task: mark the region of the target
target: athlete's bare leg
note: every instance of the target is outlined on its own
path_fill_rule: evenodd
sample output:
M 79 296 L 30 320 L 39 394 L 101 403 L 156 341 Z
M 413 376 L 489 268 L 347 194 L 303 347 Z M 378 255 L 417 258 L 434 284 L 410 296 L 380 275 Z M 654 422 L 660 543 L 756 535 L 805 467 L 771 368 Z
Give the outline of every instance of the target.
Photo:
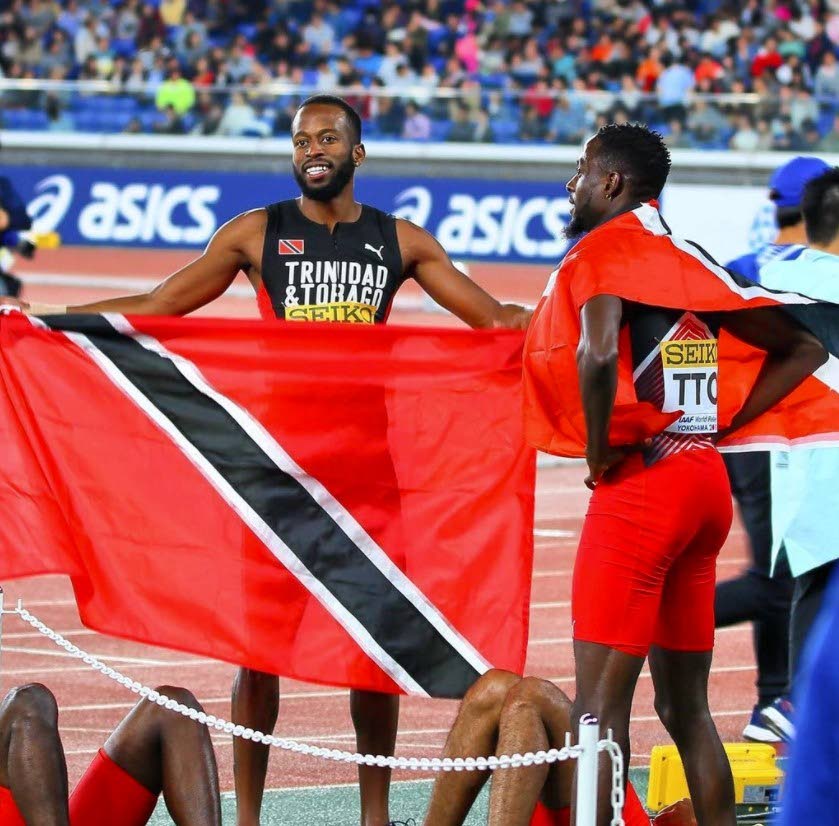
M 104 750 L 111 759 L 153 794 L 162 794 L 170 815 L 179 826 L 220 826 L 222 822 L 216 761 L 208 729 L 189 718 L 142 699 L 119 725 L 105 743 Z M 190 692 L 178 687 L 162 686 L 156 690 L 180 703 L 200 710 L 201 706 Z
M 604 645 L 576 640 L 574 644 L 577 692 L 572 711 L 572 733 L 578 730 L 580 719 L 585 713 L 597 717 L 601 732 L 611 729 L 624 757 L 624 765 L 629 765 L 630 755 L 629 724 L 632 700 L 636 683 L 645 659 L 623 653 Z M 611 762 L 604 753 L 599 763 L 598 808 L 598 826 L 608 826 L 612 817 L 610 797 L 611 785 Z
M 69 822 L 67 769 L 57 726 L 58 709 L 54 696 L 44 685 L 30 684 L 11 690 L 0 706 L 0 785 L 11 790 L 15 803 L 26 822 L 43 826 L 66 826 Z
M 269 734 L 272 733 L 277 720 L 279 703 L 279 677 L 244 668 L 240 668 L 234 681 L 232 700 L 232 722 Z M 266 778 L 270 746 L 236 737 L 233 744 L 234 767 L 234 778 L 237 814 L 237 826 L 258 826 Z
M 496 752 L 501 713 L 509 691 L 521 681 L 521 677 L 510 672 L 494 669 L 483 675 L 466 693 L 444 747 L 444 757 L 470 757 L 485 756 Z M 436 776 L 424 826 L 461 826 L 479 792 L 490 776 L 490 772 L 485 771 L 461 772 L 441 772 Z
M 655 707 L 659 717 L 678 748 L 684 767 L 698 823 L 702 826 L 733 826 L 736 822 L 733 780 L 730 767 L 708 706 L 707 689 L 712 657 L 712 652 L 697 653 L 679 652 L 654 647 L 650 650 L 649 661 L 655 689 Z
M 561 690 L 547 680 L 531 677 L 519 681 L 509 692 L 501 712 L 496 754 L 519 754 L 562 746 L 570 729 L 571 701 Z M 575 766 L 572 760 L 557 763 L 497 771 L 493 780 L 490 797 L 489 826 L 528 826 L 536 805 L 541 797 L 552 810 L 569 806 Z
M 350 694 L 350 710 L 356 734 L 357 749 L 360 753 L 390 756 L 394 755 L 399 713 L 399 696 L 367 691 L 353 690 Z M 358 766 L 361 803 L 361 826 L 385 826 L 389 821 L 388 803 L 391 775 L 390 769 L 367 766 Z

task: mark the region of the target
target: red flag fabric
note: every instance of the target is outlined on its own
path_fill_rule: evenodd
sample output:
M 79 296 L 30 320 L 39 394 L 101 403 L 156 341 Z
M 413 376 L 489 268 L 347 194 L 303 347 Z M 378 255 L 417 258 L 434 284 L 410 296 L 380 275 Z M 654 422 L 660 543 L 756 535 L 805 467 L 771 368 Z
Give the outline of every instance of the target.
M 839 444 L 839 361 L 837 357 L 838 308 L 797 294 L 773 291 L 745 281 L 722 268 L 694 243 L 673 237 L 653 205 L 644 204 L 594 229 L 575 246 L 552 275 L 527 332 L 524 360 L 526 438 L 531 445 L 554 454 L 579 457 L 585 455 L 586 429 L 577 381 L 576 352 L 580 337 L 580 309 L 590 298 L 604 293 L 651 307 L 685 310 L 698 313 L 723 312 L 770 306 L 783 307 L 818 335 L 831 352 L 829 362 L 773 409 L 719 443 L 723 449 L 752 449 Z M 619 347 L 618 384 L 610 431 L 611 445 L 635 444 L 660 433 L 683 415 L 681 410 L 665 412 L 637 398 L 628 328 L 624 327 Z M 766 355 L 722 331 L 718 343 L 719 429 L 723 429 L 742 406 Z
M 189 319 L 68 316 L 31 319 L 15 313 L 0 318 L 0 436 L 5 448 L 0 470 L 0 579 L 46 573 L 70 575 L 84 624 L 103 632 L 317 683 L 436 696 L 459 696 L 490 665 L 521 671 L 525 656 L 532 557 L 535 459 L 522 440 L 520 333 Z

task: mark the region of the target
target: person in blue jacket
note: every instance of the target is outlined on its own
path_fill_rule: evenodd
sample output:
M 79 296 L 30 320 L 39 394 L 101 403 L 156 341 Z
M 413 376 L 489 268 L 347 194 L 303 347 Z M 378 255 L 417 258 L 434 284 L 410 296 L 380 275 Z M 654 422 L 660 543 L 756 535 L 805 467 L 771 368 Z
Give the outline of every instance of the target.
M 730 481 L 749 540 L 752 563 L 744 575 L 719 583 L 716 591 L 715 610 L 717 627 L 724 627 L 749 620 L 753 622 L 754 644 L 757 666 L 757 703 L 743 732 L 745 739 L 771 743 L 786 739 L 791 728 L 792 707 L 788 695 L 790 674 L 788 638 L 793 585 L 788 566 L 783 562 L 772 572 L 772 512 L 769 452 L 765 451 L 724 454 Z M 769 180 L 769 196 L 775 206 L 775 216 L 778 232 L 773 242 L 728 263 L 725 267 L 759 284 L 761 269 L 774 262 L 797 260 L 806 249 L 807 239 L 801 206 L 805 185 L 831 167 L 819 158 L 798 156 L 774 171 Z
M 31 219 L 26 210 L 26 205 L 9 178 L 0 175 L 0 248 L 11 250 L 30 258 L 36 248 L 26 239 L 21 237 L 20 233 L 31 229 Z M 22 282 L 3 267 L 4 256 L 0 255 L 0 296 L 5 295 L 19 297 Z
M 836 782 L 836 768 L 839 763 L 839 729 L 834 723 L 839 716 L 839 658 L 836 653 L 836 641 L 839 637 L 839 568 L 834 573 L 820 612 L 805 649 L 800 680 L 795 693 L 797 735 L 791 747 L 778 826 L 797 826 L 801 824 L 835 824 L 839 805 L 839 786 Z

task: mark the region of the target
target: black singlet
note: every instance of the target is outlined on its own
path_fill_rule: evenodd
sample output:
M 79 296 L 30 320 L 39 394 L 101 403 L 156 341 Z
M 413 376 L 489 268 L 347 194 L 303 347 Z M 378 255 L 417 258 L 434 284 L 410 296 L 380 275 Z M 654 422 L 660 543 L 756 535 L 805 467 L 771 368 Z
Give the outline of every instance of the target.
M 262 282 L 277 318 L 289 320 L 382 323 L 387 319 L 394 295 L 405 279 L 394 217 L 365 204 L 357 222 L 337 224 L 331 234 L 327 226 L 310 220 L 303 215 L 296 200 L 288 200 L 267 206 L 268 217 L 262 259 Z

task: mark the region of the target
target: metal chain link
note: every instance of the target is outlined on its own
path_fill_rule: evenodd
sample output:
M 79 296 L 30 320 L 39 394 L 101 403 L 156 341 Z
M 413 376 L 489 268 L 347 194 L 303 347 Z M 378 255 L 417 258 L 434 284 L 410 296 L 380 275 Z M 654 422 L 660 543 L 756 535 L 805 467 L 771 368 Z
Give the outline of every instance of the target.
M 598 750 L 607 752 L 612 760 L 612 779 L 611 800 L 613 815 L 610 826 L 624 826 L 623 811 L 625 802 L 624 781 L 624 768 L 622 751 L 617 743 L 612 739 L 610 730 L 606 739 L 598 742 Z
M 187 706 L 122 674 L 76 646 L 42 622 L 19 604 L 16 609 L 1 612 L 18 616 L 72 656 L 136 694 L 160 706 L 189 718 L 209 728 L 249 740 L 259 742 L 285 750 L 339 762 L 418 771 L 461 771 L 492 770 L 546 764 L 577 758 L 582 750 L 577 746 L 566 746 L 560 749 L 499 756 L 456 758 L 396 757 L 355 753 L 315 746 L 253 730 Z M 609 753 L 612 760 L 613 789 L 618 787 L 622 806 L 623 759 L 619 747 L 610 739 L 599 741 L 598 749 Z M 619 809 L 611 823 L 623 825 Z M 616 799 L 613 792 L 613 806 Z

